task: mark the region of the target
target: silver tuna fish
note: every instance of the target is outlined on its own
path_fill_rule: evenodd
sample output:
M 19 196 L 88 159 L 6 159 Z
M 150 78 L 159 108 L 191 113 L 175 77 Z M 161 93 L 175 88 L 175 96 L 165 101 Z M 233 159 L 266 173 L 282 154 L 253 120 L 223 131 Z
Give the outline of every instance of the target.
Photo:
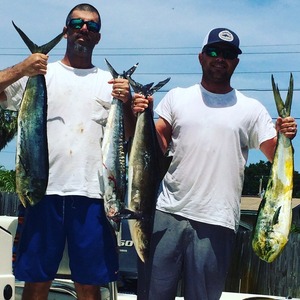
M 277 144 L 268 184 L 258 211 L 257 221 L 253 235 L 252 246 L 255 253 L 263 260 L 270 263 L 275 260 L 282 251 L 287 243 L 291 225 L 292 215 L 292 199 L 293 183 L 294 161 L 293 157 L 294 153 L 291 140 L 282 133 L 278 132 Z M 286 117 L 290 115 L 293 91 L 293 78 L 291 73 L 289 88 L 285 104 L 282 101 L 278 87 L 275 84 L 273 76 L 272 77 L 272 84 L 274 96 L 279 116 Z
M 123 102 L 117 98 L 113 98 L 110 108 L 108 117 L 104 133 L 104 136 L 102 144 L 103 160 L 103 166 L 104 198 L 104 204 L 107 217 L 115 231 L 119 231 L 120 225 L 120 215 L 125 208 L 126 178 L 126 162 L 125 139 L 123 113 Z M 135 65 L 127 71 L 122 74 L 117 73 L 106 59 L 106 62 L 113 78 L 126 78 L 134 72 L 138 64 Z
M 40 201 L 45 194 L 48 182 L 49 165 L 48 156 L 47 129 L 47 90 L 44 75 L 36 75 L 28 79 L 18 116 L 18 129 L 17 140 L 16 163 L 16 190 L 22 204 L 26 207 L 27 203 L 34 205 Z M 55 46 L 56 46 L 63 36 L 63 32 L 48 43 L 42 46 L 38 46 L 29 39 L 22 30 L 13 23 L 15 28 L 32 53 L 42 53 L 46 54 Z
M 149 107 L 143 112 L 138 114 L 135 132 L 129 157 L 128 176 L 128 209 L 133 212 L 129 221 L 129 225 L 132 239 L 134 243 L 137 254 L 144 263 L 149 257 L 150 238 L 151 238 L 156 201 L 159 185 L 170 163 L 171 159 L 164 156 L 158 143 L 155 125 L 153 119 L 153 114 Z M 129 78 L 130 83 L 133 89 L 136 93 L 140 93 L 147 97 L 165 85 L 171 79 L 169 78 L 160 82 L 152 88 L 153 83 L 142 85 Z

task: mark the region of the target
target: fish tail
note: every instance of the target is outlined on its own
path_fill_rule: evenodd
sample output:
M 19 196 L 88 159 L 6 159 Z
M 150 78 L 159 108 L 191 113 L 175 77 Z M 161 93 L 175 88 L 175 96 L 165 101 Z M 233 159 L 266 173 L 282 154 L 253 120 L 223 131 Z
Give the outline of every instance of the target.
M 279 89 L 277 83 L 276 85 L 274 79 L 273 74 L 271 77 L 273 92 L 274 97 L 278 113 L 280 117 L 286 117 L 290 115 L 292 102 L 293 92 L 293 76 L 291 72 L 289 87 L 285 103 L 283 101 L 281 97 Z
M 286 100 L 285 104 L 286 112 L 287 112 L 287 116 L 290 116 L 291 110 L 292 101 L 293 95 L 293 84 L 294 86 L 293 81 L 294 83 L 293 78 L 292 72 L 290 75 L 290 80 L 289 87 Z
M 139 63 L 136 63 L 133 67 L 132 66 L 129 70 L 125 71 L 121 74 L 118 73 L 112 66 L 108 61 L 106 58 L 105 61 L 111 74 L 113 77 L 114 78 L 127 78 L 131 75 L 133 74 L 133 73 L 136 69 Z
M 57 45 L 62 38 L 64 34 L 63 32 L 57 36 L 49 42 L 41 46 L 39 46 L 32 42 L 29 38 L 20 28 L 16 26 L 14 22 L 12 20 L 12 23 L 14 27 L 21 37 L 24 42 L 32 53 L 41 53 L 46 54 Z
M 116 72 L 116 71 L 112 66 L 107 60 L 106 58 L 105 61 L 111 74 L 113 77 L 114 78 L 118 78 L 119 76 L 118 72 Z
M 41 46 L 40 45 L 41 53 L 46 54 L 49 52 L 59 43 L 62 38 L 64 34 L 65 33 L 62 33 L 58 35 L 53 39 L 49 42 Z
M 19 199 L 24 208 L 28 207 L 27 206 L 27 201 L 25 197 L 20 193 L 17 192 Z

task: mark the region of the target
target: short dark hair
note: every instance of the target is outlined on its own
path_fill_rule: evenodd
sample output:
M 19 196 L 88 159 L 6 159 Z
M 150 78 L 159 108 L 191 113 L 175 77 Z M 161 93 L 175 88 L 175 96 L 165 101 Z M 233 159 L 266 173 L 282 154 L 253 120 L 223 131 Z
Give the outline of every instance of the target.
M 85 11 L 96 13 L 98 16 L 98 22 L 101 29 L 101 19 L 99 11 L 93 6 L 87 3 L 81 3 L 83 4 L 79 4 L 72 8 L 68 15 L 66 19 L 66 26 L 68 26 L 69 22 L 70 22 L 72 13 L 76 10 Z

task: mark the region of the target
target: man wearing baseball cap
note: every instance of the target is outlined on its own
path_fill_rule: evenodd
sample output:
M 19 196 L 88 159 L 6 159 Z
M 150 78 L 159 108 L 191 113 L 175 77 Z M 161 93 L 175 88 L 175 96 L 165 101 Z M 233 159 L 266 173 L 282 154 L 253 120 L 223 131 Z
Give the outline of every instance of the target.
M 231 77 L 239 62 L 238 56 L 242 53 L 238 36 L 233 31 L 226 28 L 215 28 L 208 33 L 204 40 L 199 58 L 203 74 L 200 82 L 188 88 L 175 88 L 169 91 L 154 110 L 159 116 L 156 126 L 160 145 L 164 153 L 168 151 L 173 158 L 169 168 L 162 182 L 162 190 L 158 197 L 152 238 L 150 242 L 149 277 L 150 281 L 149 293 L 140 293 L 138 299 L 173 300 L 176 296 L 178 280 L 182 277 L 184 288 L 184 299 L 193 300 L 220 300 L 225 284 L 240 218 L 240 200 L 243 184 L 244 174 L 249 148 L 260 149 L 269 161 L 273 160 L 278 130 L 291 139 L 296 135 L 297 125 L 293 117 L 278 118 L 275 127 L 269 114 L 264 106 L 257 100 L 246 96 L 230 86 Z M 133 111 L 136 113 L 142 111 L 153 101 L 153 97 L 144 97 L 140 95 L 134 95 Z
M 242 54 L 242 52 L 240 48 L 239 47 L 239 39 L 237 35 L 232 31 L 228 29 L 224 28 L 215 28 L 208 33 L 204 39 L 202 48 L 204 48 L 207 46 L 219 43 L 226 44 L 236 50 L 237 54 Z

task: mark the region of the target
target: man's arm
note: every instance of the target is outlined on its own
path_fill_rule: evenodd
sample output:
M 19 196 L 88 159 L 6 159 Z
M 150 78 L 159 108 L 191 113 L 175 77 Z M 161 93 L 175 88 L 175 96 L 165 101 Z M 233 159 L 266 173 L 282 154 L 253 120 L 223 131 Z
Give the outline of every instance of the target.
M 268 161 L 272 162 L 274 157 L 277 140 L 277 137 L 274 137 L 274 138 L 263 142 L 260 146 L 260 150 L 262 151 L 268 160 Z
M 164 118 L 160 117 L 156 123 L 156 127 L 158 138 L 159 143 L 163 153 L 165 154 L 167 151 L 171 140 L 172 134 L 172 127 Z
M 289 138 L 292 139 L 296 136 L 297 132 L 297 124 L 294 118 L 293 117 L 281 118 L 279 117 L 276 122 L 276 128 L 277 132 L 279 131 Z M 274 157 L 277 141 L 277 137 L 273 138 L 263 142 L 260 146 L 260 149 L 264 154 L 269 161 L 272 162 Z
M 34 76 L 40 74 L 46 74 L 48 56 L 40 53 L 36 53 L 31 55 L 21 62 L 15 65 L 4 70 L 0 71 L 0 102 L 6 101 L 6 96 L 4 92 L 5 88 L 6 88 L 10 85 L 18 80 L 24 76 Z
M 171 139 L 172 133 L 172 127 L 164 118 L 160 117 L 159 118 L 155 124 L 157 135 L 158 141 L 161 149 L 164 154 L 167 152 Z M 140 112 L 142 112 L 148 107 L 150 107 L 153 111 L 153 104 L 154 100 L 153 96 L 149 96 L 146 98 L 142 95 L 138 94 L 134 94 L 132 106 L 133 112 L 136 114 Z

